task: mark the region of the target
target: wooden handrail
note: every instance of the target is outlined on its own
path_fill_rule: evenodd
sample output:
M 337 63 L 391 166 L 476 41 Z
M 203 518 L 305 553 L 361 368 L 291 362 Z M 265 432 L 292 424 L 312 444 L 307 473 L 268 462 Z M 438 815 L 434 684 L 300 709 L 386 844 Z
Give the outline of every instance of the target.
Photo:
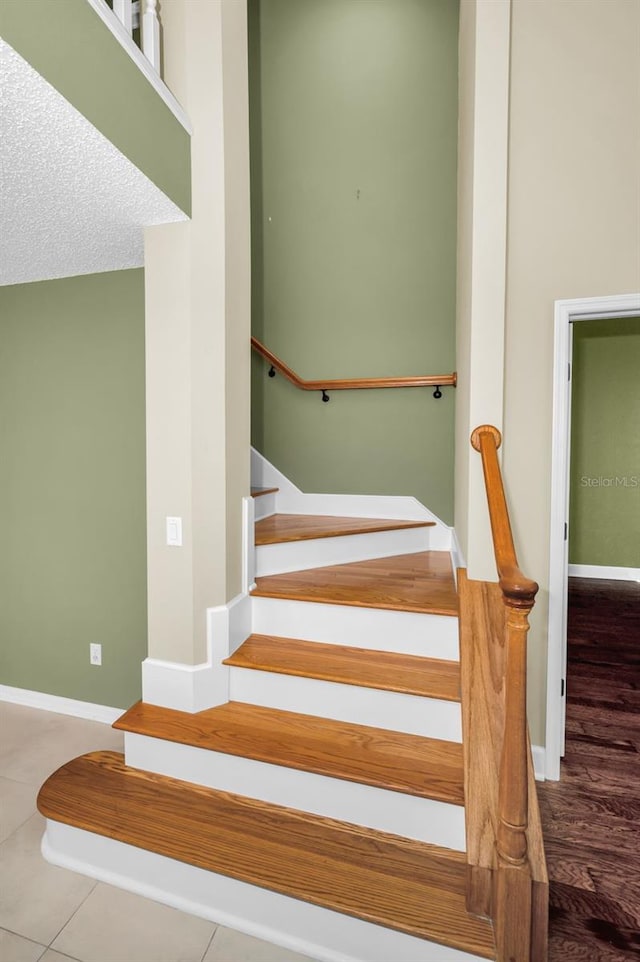
M 419 387 L 436 387 L 451 386 L 455 387 L 457 383 L 457 376 L 456 372 L 449 374 L 401 377 L 340 379 L 318 380 L 306 380 L 301 378 L 287 365 L 267 348 L 256 338 L 251 336 L 251 347 L 265 359 L 297 388 L 307 391 L 318 391 L 364 389 Z
M 481 454 L 499 582 L 506 611 L 505 628 L 504 727 L 499 773 L 497 831 L 496 836 L 497 871 L 494 895 L 494 918 L 499 959 L 530 959 L 531 901 L 531 874 L 528 862 L 527 832 L 529 823 L 528 766 L 529 749 L 526 704 L 526 672 L 528 619 L 539 586 L 523 574 L 518 565 L 497 451 L 502 439 L 499 430 L 491 425 L 481 425 L 471 434 L 471 445 Z
M 481 455 L 489 508 L 496 564 L 503 594 L 510 599 L 514 605 L 531 608 L 539 586 L 523 574 L 518 565 L 504 489 L 497 453 L 502 440 L 499 430 L 491 425 L 482 425 L 475 429 L 471 436 L 471 444 Z

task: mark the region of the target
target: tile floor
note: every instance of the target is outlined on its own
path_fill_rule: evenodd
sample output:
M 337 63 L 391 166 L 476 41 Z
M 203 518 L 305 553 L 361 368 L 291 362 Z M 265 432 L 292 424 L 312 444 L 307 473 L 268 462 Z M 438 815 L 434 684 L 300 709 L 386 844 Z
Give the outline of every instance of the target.
M 45 823 L 35 808 L 39 786 L 52 771 L 71 758 L 92 750 L 105 749 L 122 750 L 122 735 L 104 724 L 0 702 L 0 962 L 165 962 L 313 962 L 303 956 L 47 863 L 40 854 L 40 845 Z

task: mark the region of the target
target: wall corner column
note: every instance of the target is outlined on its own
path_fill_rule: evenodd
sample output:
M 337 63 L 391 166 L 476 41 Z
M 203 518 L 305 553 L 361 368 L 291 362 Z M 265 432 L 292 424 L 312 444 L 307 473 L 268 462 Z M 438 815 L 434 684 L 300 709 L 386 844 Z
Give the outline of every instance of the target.
M 164 77 L 188 113 L 194 129 L 191 145 L 192 215 L 188 223 L 150 228 L 145 233 L 146 346 L 147 366 L 147 481 L 149 658 L 157 664 L 164 662 L 190 667 L 203 665 L 211 660 L 210 613 L 240 594 L 242 582 L 242 498 L 249 495 L 250 254 L 246 0 L 212 0 L 205 4 L 174 0 L 163 7 Z M 183 518 L 183 547 L 165 545 L 165 517 L 175 515 Z
M 495 581 L 496 575 L 485 491 L 480 458 L 473 451 L 469 442 L 471 431 L 480 424 L 492 424 L 502 431 L 504 412 L 504 381 L 509 105 L 511 0 L 461 0 L 459 54 L 458 228 L 456 333 L 458 382 L 456 406 L 455 526 L 470 578 Z

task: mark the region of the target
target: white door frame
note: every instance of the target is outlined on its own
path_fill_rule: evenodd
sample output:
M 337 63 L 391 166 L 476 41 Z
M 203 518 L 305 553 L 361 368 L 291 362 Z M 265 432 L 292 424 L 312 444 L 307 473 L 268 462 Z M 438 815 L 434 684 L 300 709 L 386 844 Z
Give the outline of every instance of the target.
M 572 355 L 572 323 L 579 321 L 640 315 L 640 293 L 576 299 L 560 300 L 555 301 L 555 324 L 551 491 L 547 691 L 545 773 L 546 778 L 556 780 L 560 778 L 560 759 L 564 752 L 565 706 L 564 681 L 566 677 L 567 649 L 567 613 L 570 431 L 571 425 L 571 390 L 569 371 Z

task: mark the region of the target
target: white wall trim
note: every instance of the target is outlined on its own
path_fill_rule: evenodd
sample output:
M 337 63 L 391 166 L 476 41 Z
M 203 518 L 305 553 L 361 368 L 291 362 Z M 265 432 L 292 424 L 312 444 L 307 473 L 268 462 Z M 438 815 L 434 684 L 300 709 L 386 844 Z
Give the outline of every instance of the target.
M 100 722 L 107 724 L 112 724 L 123 714 L 124 709 L 95 704 L 60 696 L 3 685 L 0 685 L 0 701 L 8 702 L 47 711 Z
M 568 576 L 581 578 L 611 580 L 634 581 L 640 581 L 640 568 L 628 567 L 574 564 L 568 564 Z
M 194 713 L 225 703 L 229 700 L 229 669 L 221 663 L 251 634 L 251 597 L 244 591 L 227 604 L 207 609 L 207 661 L 196 665 L 190 665 L 148 658 L 142 662 L 142 680 L 143 700 L 148 703 L 185 712 Z
M 103 0 L 86 0 L 137 66 L 185 130 L 191 135 L 193 131 L 190 120 L 186 112 L 166 85 L 157 72 L 112 11 Z
M 634 316 L 640 312 L 640 293 L 560 300 L 555 301 L 554 374 L 550 525 L 549 605 L 548 630 L 546 749 L 546 777 L 555 780 L 560 778 L 560 759 L 564 751 L 565 699 L 561 692 L 561 683 L 566 673 L 566 661 L 568 542 L 564 536 L 564 525 L 568 523 L 569 479 L 569 459 L 571 396 L 568 369 L 572 354 L 572 323 L 578 321 Z

